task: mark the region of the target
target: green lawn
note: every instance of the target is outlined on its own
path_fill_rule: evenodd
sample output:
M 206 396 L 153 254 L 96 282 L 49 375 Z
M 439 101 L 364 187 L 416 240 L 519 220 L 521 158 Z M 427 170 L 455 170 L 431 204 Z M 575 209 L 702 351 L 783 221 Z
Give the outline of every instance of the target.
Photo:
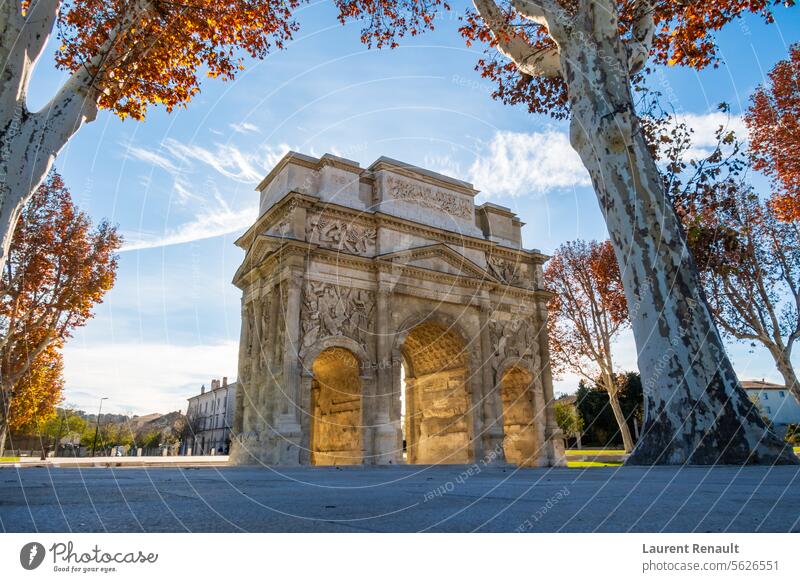
M 20 457 L 0 457 L 0 462 L 18 462 L 20 459 Z
M 565 451 L 567 456 L 574 455 L 619 455 L 624 454 L 624 450 L 610 449 L 570 449 Z
M 618 467 L 622 465 L 622 462 L 603 462 L 581 461 L 568 461 L 568 468 L 577 468 L 600 467 Z

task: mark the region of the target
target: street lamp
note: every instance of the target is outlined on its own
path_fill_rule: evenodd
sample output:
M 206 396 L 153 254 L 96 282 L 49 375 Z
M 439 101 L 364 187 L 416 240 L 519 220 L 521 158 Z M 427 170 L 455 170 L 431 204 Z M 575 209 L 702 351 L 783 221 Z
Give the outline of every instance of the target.
M 92 449 L 92 457 L 95 457 L 96 445 L 98 436 L 100 420 L 100 416 L 102 408 L 102 404 L 104 400 L 108 399 L 108 397 L 103 397 L 100 399 L 100 403 L 99 407 L 96 422 L 96 429 Z

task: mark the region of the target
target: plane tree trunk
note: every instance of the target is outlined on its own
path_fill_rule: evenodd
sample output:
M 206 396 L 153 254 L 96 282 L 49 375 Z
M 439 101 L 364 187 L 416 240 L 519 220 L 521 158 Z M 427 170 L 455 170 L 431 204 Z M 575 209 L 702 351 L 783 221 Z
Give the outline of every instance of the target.
M 601 2 L 581 2 L 579 12 L 572 22 L 573 34 L 558 39 L 563 76 L 567 84 L 572 115 L 570 130 L 571 142 L 590 174 L 622 274 L 638 356 L 645 401 L 645 419 L 642 435 L 627 463 L 632 464 L 690 464 L 798 463 L 790 449 L 768 429 L 739 384 L 705 299 L 692 256 L 688 252 L 681 227 L 662 185 L 661 175 L 645 143 L 635 112 L 630 86 L 626 50 L 618 35 L 616 15 Z
M 800 384 L 793 366 L 791 362 L 788 350 L 779 351 L 773 354 L 777 369 L 783 378 L 784 384 L 789 392 L 793 395 L 796 400 L 800 403 Z
M 610 405 L 621 434 L 623 442 L 623 447 L 626 453 L 630 453 L 634 447 L 634 442 L 621 407 L 618 393 L 614 389 L 608 393 Z

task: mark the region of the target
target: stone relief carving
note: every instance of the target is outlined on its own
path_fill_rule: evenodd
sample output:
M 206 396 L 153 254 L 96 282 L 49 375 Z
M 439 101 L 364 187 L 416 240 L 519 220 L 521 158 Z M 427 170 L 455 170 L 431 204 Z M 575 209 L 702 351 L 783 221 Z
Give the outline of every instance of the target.
M 488 257 L 487 262 L 490 272 L 501 281 L 509 285 L 521 285 L 523 282 L 523 277 L 524 269 L 519 262 L 510 261 L 495 257 Z
M 293 199 L 288 202 L 287 208 L 281 219 L 277 222 L 269 229 L 272 233 L 274 235 L 285 237 L 289 236 L 292 232 L 291 224 L 293 219 L 295 209 L 298 205 L 297 199 Z
M 306 229 L 306 237 L 308 241 L 328 248 L 332 248 L 356 254 L 366 255 L 374 252 L 377 233 L 376 229 L 330 217 L 320 213 L 311 218 Z
M 358 289 L 337 286 L 329 283 L 308 281 L 304 289 L 301 321 L 300 350 L 303 351 L 315 343 L 318 339 L 331 336 L 345 336 L 359 343 L 366 350 L 375 305 L 374 292 Z
M 492 365 L 496 369 L 508 358 L 524 359 L 529 358 L 533 365 L 532 372 L 539 368 L 538 340 L 536 327 L 533 321 L 527 318 L 515 318 L 508 321 L 500 321 L 492 320 L 489 326 L 491 342 L 495 349 Z
M 445 212 L 450 215 L 467 219 L 472 219 L 472 202 L 458 197 L 452 194 L 434 187 L 417 185 L 391 175 L 387 179 L 387 186 L 393 198 L 399 200 L 411 201 L 424 207 Z

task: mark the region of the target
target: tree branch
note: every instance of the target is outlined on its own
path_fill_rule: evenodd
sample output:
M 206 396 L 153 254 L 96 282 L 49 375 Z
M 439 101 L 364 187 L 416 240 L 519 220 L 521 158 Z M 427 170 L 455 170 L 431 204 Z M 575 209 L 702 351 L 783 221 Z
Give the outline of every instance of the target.
M 527 19 L 549 29 L 551 24 L 564 10 L 554 2 L 550 0 L 511 0 L 511 4 L 515 11 Z
M 49 39 L 56 21 L 60 0 L 33 0 L 25 15 L 21 13 L 19 0 L 0 0 L 3 4 L 0 8 L 0 31 L 2 35 L 0 42 L 0 64 L 3 69 L 3 76 L 0 85 L 1 107 L 5 115 L 10 115 L 16 107 L 24 107 L 28 87 L 35 63 L 44 49 Z
M 542 49 L 535 49 L 517 32 L 510 27 L 506 16 L 493 0 L 473 0 L 474 5 L 485 23 L 491 30 L 499 51 L 513 62 L 521 73 L 536 77 L 558 78 L 562 75 L 558 46 Z M 532 6 L 541 6 L 543 2 L 527 1 Z M 540 19 L 535 16 L 535 23 Z
M 632 32 L 632 39 L 626 42 L 626 46 L 628 57 L 629 74 L 634 75 L 642 70 L 648 61 L 653 44 L 655 30 L 654 11 L 648 0 L 638 0 L 635 9 L 637 16 L 633 23 Z

